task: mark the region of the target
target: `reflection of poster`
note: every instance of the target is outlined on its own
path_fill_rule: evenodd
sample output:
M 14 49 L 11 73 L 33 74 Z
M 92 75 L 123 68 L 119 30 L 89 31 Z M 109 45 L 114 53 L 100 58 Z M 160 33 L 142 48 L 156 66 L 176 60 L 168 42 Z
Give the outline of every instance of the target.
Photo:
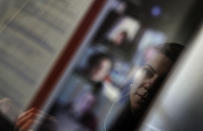
M 1 30 L 0 35 L 0 73 L 1 71 L 0 80 L 0 98 L 7 97 L 15 101 L 19 107 L 26 107 L 26 106 L 45 77 L 56 59 L 66 43 L 73 33 L 74 30 L 92 2 L 92 0 L 87 0 L 83 1 L 79 0 L 56 0 L 58 1 L 50 0 L 21 0 L 19 1 L 3 0 L 0 5 L 4 6 L 1 10 L 0 16 L 2 16 L 0 20 L 0 26 Z M 13 8 L 10 10 L 11 6 Z
M 108 38 L 110 40 L 116 43 L 118 43 L 118 42 L 122 40 L 120 39 L 127 39 L 128 41 L 132 41 L 138 31 L 140 27 L 140 26 L 139 22 L 132 18 L 128 17 L 125 17 L 121 19 L 113 28 L 109 33 Z M 126 38 L 123 38 L 124 37 Z

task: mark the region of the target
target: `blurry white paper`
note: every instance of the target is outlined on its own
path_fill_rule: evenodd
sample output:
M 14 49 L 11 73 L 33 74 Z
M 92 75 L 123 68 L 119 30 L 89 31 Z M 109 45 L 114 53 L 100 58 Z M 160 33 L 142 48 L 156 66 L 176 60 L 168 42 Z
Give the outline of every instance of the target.
M 73 35 L 74 31 L 78 25 L 93 1 L 94 0 L 87 0 L 83 1 L 79 0 L 1 0 L 0 5 L 0 65 L 0 98 L 6 97 L 10 99 L 15 101 L 20 108 L 25 108 L 37 90 L 39 86 L 50 70 L 57 58 L 69 39 Z

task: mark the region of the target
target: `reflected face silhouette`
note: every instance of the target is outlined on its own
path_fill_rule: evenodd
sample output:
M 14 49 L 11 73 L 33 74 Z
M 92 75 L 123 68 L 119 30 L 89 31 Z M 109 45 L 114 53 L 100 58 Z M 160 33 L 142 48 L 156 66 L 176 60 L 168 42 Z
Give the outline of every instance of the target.
M 147 100 L 150 94 L 150 92 L 156 88 L 160 88 L 156 86 L 155 87 L 155 83 L 159 81 L 165 77 L 171 68 L 172 67 L 172 63 L 170 59 L 159 51 L 159 50 L 154 49 L 154 53 L 150 56 L 146 63 L 144 67 L 143 67 L 138 71 L 139 73 L 135 79 L 135 84 L 131 87 L 130 94 L 130 100 L 132 108 L 136 110 L 140 109 L 142 107 L 146 104 L 146 100 Z
M 104 80 L 105 78 L 109 73 L 111 69 L 112 63 L 109 59 L 105 58 L 106 59 L 102 59 L 97 66 L 93 67 L 90 72 L 90 76 L 91 80 L 95 81 L 96 82 L 100 81 L 100 82 Z

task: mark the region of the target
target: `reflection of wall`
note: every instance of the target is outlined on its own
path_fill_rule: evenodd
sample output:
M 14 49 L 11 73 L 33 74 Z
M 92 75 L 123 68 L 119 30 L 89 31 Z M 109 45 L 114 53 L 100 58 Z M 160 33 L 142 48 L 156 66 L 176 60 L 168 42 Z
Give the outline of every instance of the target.
M 188 39 L 188 38 L 180 33 L 184 33 L 190 29 L 190 26 L 182 27 L 181 27 L 185 22 L 185 20 L 192 21 L 192 17 L 191 19 L 184 19 L 186 18 L 188 13 L 190 13 L 193 6 L 195 2 L 195 0 L 163 0 L 141 0 L 143 1 L 135 0 L 129 0 L 127 1 L 131 1 L 131 3 L 137 4 L 138 11 L 134 13 L 131 11 L 134 10 L 132 5 L 129 5 L 132 7 L 126 12 L 131 12 L 130 14 L 134 16 L 138 17 L 142 24 L 147 28 L 153 28 L 153 29 L 162 31 L 167 37 L 167 41 L 172 41 L 181 42 L 185 40 L 183 39 Z M 151 11 L 153 6 L 159 7 L 161 11 L 159 16 L 153 16 Z M 181 39 L 177 36 L 181 36 L 182 37 Z M 140 1 L 138 2 L 133 2 L 135 1 Z
M 187 44 L 192 38 L 191 38 L 200 28 L 202 21 L 203 16 L 202 12 L 202 8 L 203 2 L 202 0 L 196 0 L 196 2 L 195 3 L 191 5 L 191 8 L 188 13 L 184 19 L 182 24 L 178 29 L 177 35 L 175 36 L 174 36 L 177 41 L 180 41 Z
M 184 21 L 184 19 L 186 16 L 186 15 L 191 7 L 191 6 L 194 1 L 192 0 L 186 0 L 188 1 L 182 0 L 167 0 L 163 2 L 158 2 L 158 5 L 160 5 L 160 8 L 164 8 L 161 10 L 163 10 L 161 15 L 160 18 L 151 18 L 155 21 L 152 23 L 146 23 L 150 25 L 151 25 L 155 28 L 159 29 L 164 32 L 167 36 L 168 37 L 168 41 L 174 41 L 177 32 L 179 28 Z M 152 5 L 156 4 L 155 3 L 154 1 Z M 181 5 L 181 9 L 180 7 Z

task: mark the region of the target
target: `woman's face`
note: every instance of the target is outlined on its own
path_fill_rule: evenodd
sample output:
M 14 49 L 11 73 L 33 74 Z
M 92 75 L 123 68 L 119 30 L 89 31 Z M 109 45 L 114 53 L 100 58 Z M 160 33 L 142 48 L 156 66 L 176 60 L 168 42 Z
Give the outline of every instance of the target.
M 90 73 L 90 77 L 93 81 L 100 82 L 104 80 L 105 78 L 109 73 L 111 69 L 112 63 L 109 59 L 105 58 L 106 59 L 102 59 L 97 66 L 93 67 Z
M 154 86 L 156 82 L 165 77 L 169 71 L 172 66 L 172 63 L 170 59 L 163 54 L 157 50 L 154 51 L 154 52 L 147 61 L 144 67 L 141 68 L 137 73 L 134 84 L 133 85 L 131 88 L 130 93 L 130 100 L 132 108 L 136 110 L 139 109 L 146 104 L 146 101 L 149 96 L 150 91 L 156 88 L 160 88 Z

